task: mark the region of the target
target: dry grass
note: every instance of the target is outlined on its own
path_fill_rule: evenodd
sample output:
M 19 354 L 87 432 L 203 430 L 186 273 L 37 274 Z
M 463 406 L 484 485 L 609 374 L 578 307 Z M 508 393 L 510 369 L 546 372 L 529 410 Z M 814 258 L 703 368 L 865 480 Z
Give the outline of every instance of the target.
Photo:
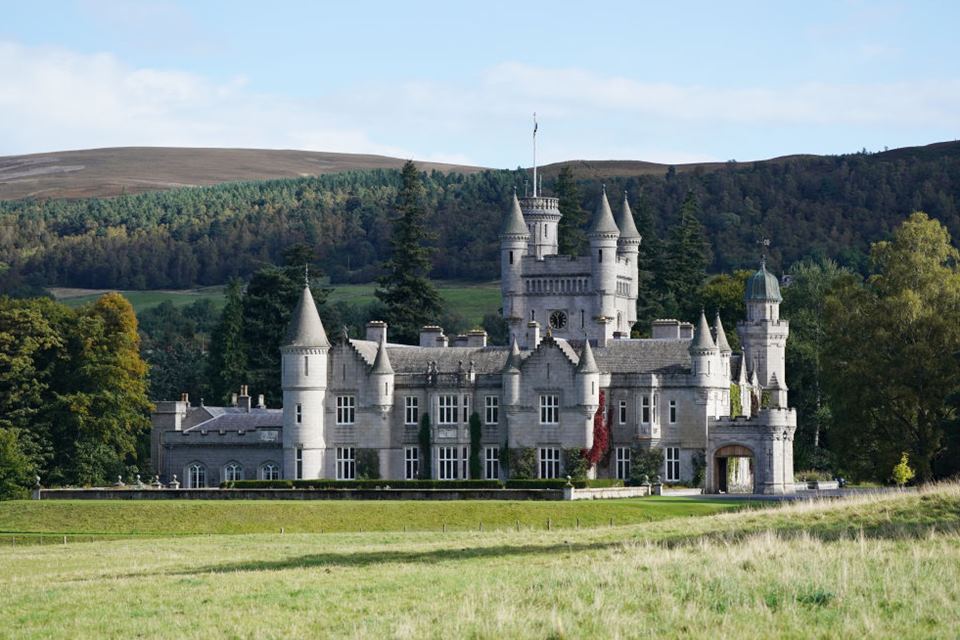
M 586 531 L 459 533 L 217 536 L 17 549 L 0 557 L 0 628 L 11 637 L 398 637 L 402 638 L 513 637 L 740 637 L 851 638 L 954 637 L 960 624 L 960 487 L 949 484 L 914 494 L 889 495 Z

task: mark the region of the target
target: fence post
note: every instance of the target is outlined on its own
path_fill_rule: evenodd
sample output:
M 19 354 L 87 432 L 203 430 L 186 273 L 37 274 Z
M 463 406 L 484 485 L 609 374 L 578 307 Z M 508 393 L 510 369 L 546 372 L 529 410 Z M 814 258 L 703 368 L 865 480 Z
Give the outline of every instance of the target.
M 547 521 L 547 529 L 549 532 L 552 528 L 552 523 L 550 518 L 548 518 Z
M 516 531 L 520 531 L 520 522 L 518 518 L 516 521 Z

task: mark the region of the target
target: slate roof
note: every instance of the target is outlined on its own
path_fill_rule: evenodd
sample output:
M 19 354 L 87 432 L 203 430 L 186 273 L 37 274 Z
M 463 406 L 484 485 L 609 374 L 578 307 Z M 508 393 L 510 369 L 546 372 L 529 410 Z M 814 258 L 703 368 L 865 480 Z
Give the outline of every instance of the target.
M 184 431 L 192 431 L 207 430 L 212 431 L 223 430 L 227 431 L 252 430 L 265 427 L 282 427 L 283 418 L 281 409 L 263 409 L 253 408 L 249 411 L 236 407 L 202 407 L 211 417 L 191 427 L 184 429 Z
M 645 339 L 643 340 L 615 340 L 606 347 L 595 347 L 593 352 L 597 365 L 601 372 L 619 374 L 642 373 L 688 373 L 691 367 L 691 358 L 689 352 L 690 340 L 667 340 Z
M 447 373 L 457 371 L 461 362 L 464 371 L 469 370 L 470 362 L 474 361 L 474 369 L 477 374 L 491 374 L 498 373 L 504 368 L 511 350 L 504 346 L 470 347 L 424 347 L 388 344 L 387 351 L 393 371 L 397 374 L 424 374 L 431 362 L 436 362 L 439 371 Z M 362 340 L 349 340 L 351 344 L 367 364 L 372 366 L 376 357 L 378 346 L 377 342 Z M 522 357 L 529 354 L 521 354 Z
M 605 190 L 602 194 L 601 200 L 590 222 L 587 234 L 619 234 L 619 230 L 613 216 Z
M 283 346 L 304 347 L 328 347 L 329 343 L 309 287 L 304 287 L 303 291 L 296 307 L 293 312 L 286 334 Z
M 514 193 L 510 210 L 501 222 L 500 235 L 516 235 L 529 236 L 529 230 L 524 220 L 521 208 L 516 193 Z
M 616 219 L 616 223 L 620 230 L 620 240 L 640 240 L 641 236 L 635 224 L 632 212 L 625 192 L 623 206 Z

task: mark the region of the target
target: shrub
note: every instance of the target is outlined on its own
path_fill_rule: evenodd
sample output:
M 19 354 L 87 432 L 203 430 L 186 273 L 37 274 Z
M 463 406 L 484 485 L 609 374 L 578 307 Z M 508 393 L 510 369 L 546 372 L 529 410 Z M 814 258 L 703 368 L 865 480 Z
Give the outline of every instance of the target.
M 365 480 L 380 480 L 379 455 L 377 449 L 357 449 L 356 454 L 356 470 L 358 479 Z
M 502 488 L 502 484 L 496 480 L 463 480 L 453 481 L 431 480 L 395 480 L 377 479 L 343 480 L 321 479 L 308 479 L 306 480 L 247 480 L 221 483 L 221 488 L 244 489 L 270 488 L 281 489 L 297 488 L 302 489 L 376 489 L 380 488 L 403 489 L 497 489 Z
M 730 388 L 730 416 L 734 417 L 744 415 L 741 399 L 739 383 L 731 383 Z
M 662 448 L 634 448 L 631 454 L 631 468 L 630 478 L 631 484 L 639 485 L 643 483 L 643 476 L 646 476 L 648 481 L 661 474 L 663 467 L 664 460 Z
M 692 458 L 693 476 L 692 481 L 694 487 L 703 487 L 704 485 L 706 465 L 706 458 L 704 453 L 699 452 L 694 454 Z
M 522 480 L 535 478 L 537 462 L 535 449 L 531 448 L 522 448 L 510 451 L 510 460 L 509 467 L 512 478 Z
M 505 487 L 509 489 L 562 489 L 566 487 L 568 483 L 566 479 L 512 479 L 505 482 Z M 571 481 L 571 483 L 575 488 L 586 488 L 587 482 L 583 480 Z
M 0 500 L 22 498 L 28 494 L 27 487 L 31 486 L 34 468 L 32 463 L 24 452 L 19 439 L 17 430 L 5 428 L 0 428 Z
M 899 463 L 893 468 L 892 477 L 893 481 L 898 487 L 902 487 L 915 477 L 915 472 L 909 465 L 909 460 L 907 452 L 902 452 Z
M 795 481 L 800 482 L 823 481 L 828 481 L 832 479 L 832 475 L 829 471 L 815 470 L 803 470 L 795 473 Z
M 481 447 L 482 429 L 480 417 L 475 411 L 470 416 L 469 420 L 470 440 L 469 467 L 470 478 L 481 478 L 483 474 L 483 466 L 481 460 Z
M 566 470 L 566 474 L 570 476 L 573 480 L 585 480 L 590 466 L 587 456 L 587 450 L 579 448 L 564 449 L 564 467 Z

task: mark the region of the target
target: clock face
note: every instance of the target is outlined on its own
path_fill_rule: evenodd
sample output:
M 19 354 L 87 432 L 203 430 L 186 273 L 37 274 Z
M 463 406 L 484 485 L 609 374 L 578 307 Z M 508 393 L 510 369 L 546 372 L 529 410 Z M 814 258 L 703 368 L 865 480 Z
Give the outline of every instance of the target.
M 550 314 L 549 321 L 551 327 L 559 330 L 565 328 L 567 324 L 567 314 L 563 311 L 555 311 Z

